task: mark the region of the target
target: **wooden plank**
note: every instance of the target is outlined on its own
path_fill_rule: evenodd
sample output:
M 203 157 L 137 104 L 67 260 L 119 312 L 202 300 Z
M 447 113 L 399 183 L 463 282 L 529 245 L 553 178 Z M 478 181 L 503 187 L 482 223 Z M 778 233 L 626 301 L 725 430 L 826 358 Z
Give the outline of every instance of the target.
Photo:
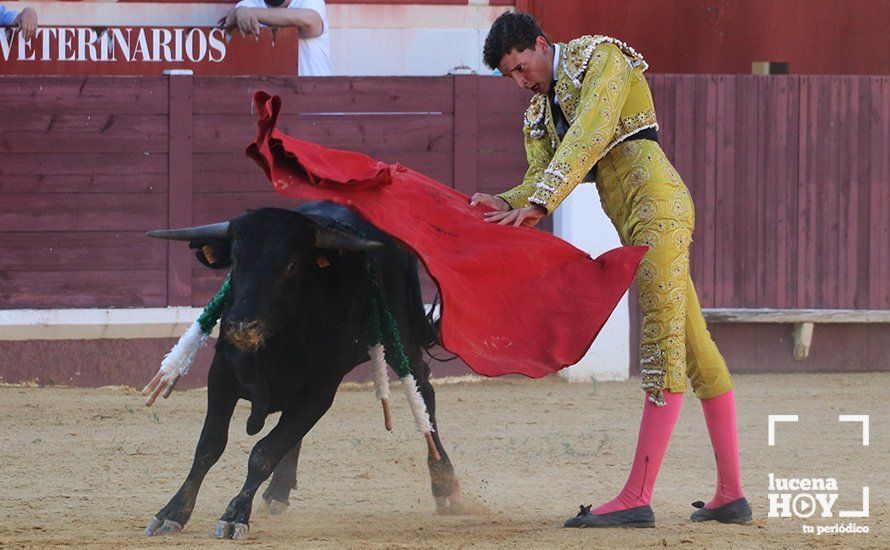
M 159 193 L 136 194 L 132 193 L 113 193 L 84 195 L 77 193 L 5 193 L 0 204 L 0 232 L 73 231 L 143 231 L 163 227 L 166 223 L 166 196 Z
M 213 297 L 219 289 L 226 276 L 226 270 L 212 270 L 201 265 L 195 260 L 192 267 L 192 307 L 204 307 Z
M 294 199 L 282 196 L 274 192 L 270 186 L 268 191 L 263 193 L 206 193 L 194 195 L 192 208 L 193 212 L 194 224 L 202 224 L 228 220 L 241 214 L 248 209 L 253 209 L 266 207 L 292 208 L 299 202 Z
M 62 231 L 58 232 L 39 232 L 3 233 L 0 239 L 0 271 L 54 271 L 87 270 L 120 271 L 161 269 L 166 263 L 166 242 L 148 238 L 141 232 L 80 232 Z
M 51 193 L 55 192 L 102 193 L 112 192 L 127 193 L 165 192 L 167 188 L 167 154 L 124 153 L 104 154 L 85 154 L 75 153 L 63 154 L 25 153 L 21 154 L 3 154 L 0 164 L 0 194 L 10 192 L 30 192 Z
M 522 122 L 522 116 L 528 107 L 533 94 L 526 90 L 518 88 L 511 79 L 503 77 L 493 78 L 482 76 L 478 78 L 479 92 L 478 96 L 480 116 L 484 117 L 490 113 L 508 113 L 519 117 L 517 121 Z
M 716 296 L 715 280 L 717 251 L 723 249 L 717 245 L 717 140 L 717 110 L 718 104 L 717 81 L 715 75 L 695 76 L 695 92 L 689 99 L 695 103 L 694 116 L 694 135 L 692 188 L 690 189 L 696 209 L 696 229 L 692 239 L 698 243 L 691 251 L 691 263 L 695 285 L 701 305 L 714 305 Z
M 761 360 L 759 356 L 760 351 L 758 338 L 759 334 L 758 325 L 735 324 L 714 325 L 717 330 L 712 329 L 712 335 L 721 353 L 730 365 L 733 374 L 754 368 L 759 365 Z M 788 358 L 790 363 L 790 345 L 788 345 Z
M 749 309 L 727 308 L 705 308 L 702 312 L 708 322 L 719 323 L 801 323 L 805 322 L 826 323 L 890 323 L 890 310 L 817 309 L 782 309 L 760 308 Z
M 0 308 L 6 309 L 21 308 L 96 307 L 127 307 L 164 306 L 166 301 L 166 271 L 159 270 L 99 271 L 95 270 L 85 271 L 0 271 Z
M 838 186 L 848 192 L 837 192 L 838 206 L 837 210 L 841 232 L 838 238 L 838 270 L 839 274 L 838 289 L 838 307 L 853 308 L 857 306 L 860 279 L 858 275 L 860 262 L 867 261 L 867 257 L 860 258 L 860 241 L 867 240 L 867 235 L 862 234 L 860 218 L 864 216 L 867 227 L 867 202 L 862 201 L 863 195 L 867 196 L 868 188 L 867 181 L 860 176 L 863 172 L 867 174 L 868 162 L 856 162 L 860 146 L 860 135 L 864 129 L 860 128 L 859 106 L 860 94 L 858 77 L 847 77 L 839 80 L 842 101 L 839 112 L 839 141 L 838 145 L 840 165 Z
M 799 147 L 799 176 L 797 249 L 798 253 L 796 281 L 797 294 L 794 306 L 799 308 L 812 307 L 817 304 L 815 271 L 816 265 L 816 227 L 818 223 L 818 191 L 816 178 L 820 177 L 817 155 L 818 149 L 816 138 L 820 128 L 818 119 L 819 99 L 820 91 L 818 77 L 801 77 L 800 86 Z
M 675 89 L 672 109 L 674 113 L 671 125 L 673 135 L 672 160 L 674 166 L 690 189 L 696 188 L 694 165 L 694 148 L 700 144 L 695 141 L 695 88 L 696 80 L 701 77 L 690 75 L 676 75 L 673 80 Z
M 458 191 L 470 196 L 478 189 L 477 169 L 479 161 L 478 148 L 479 144 L 477 135 L 478 119 L 477 99 L 478 91 L 478 77 L 471 75 L 453 76 L 454 90 L 453 138 L 453 179 L 450 185 Z
M 659 124 L 659 141 L 663 150 L 665 147 L 661 135 L 662 131 L 667 131 L 667 127 L 663 123 L 662 114 L 665 110 L 664 105 L 664 91 L 666 75 L 660 74 L 650 74 L 645 77 L 649 85 L 653 100 L 653 104 Z
M 477 129 L 478 151 L 477 171 L 478 191 L 493 194 L 500 193 L 513 187 L 520 183 L 528 167 L 524 147 L 522 132 L 524 112 L 528 107 L 531 96 L 527 91 L 518 89 L 508 78 L 478 78 L 478 125 Z
M 779 115 L 785 122 L 785 128 L 779 128 L 777 146 L 781 147 L 780 157 L 777 161 L 775 176 L 781 184 L 781 190 L 776 199 L 780 206 L 777 210 L 780 235 L 777 250 L 778 277 L 776 307 L 793 307 L 796 302 L 796 280 L 798 267 L 798 217 L 800 125 L 799 118 L 801 114 L 800 103 L 800 76 L 778 77 L 785 87 L 780 88 Z
M 520 183 L 528 167 L 524 150 L 520 149 L 513 151 L 480 153 L 477 173 L 478 181 L 478 191 L 491 194 L 499 193 L 512 188 Z
M 704 267 L 706 262 L 704 258 L 707 233 L 701 230 L 704 220 L 702 209 L 704 178 L 696 170 L 696 149 L 704 145 L 703 140 L 696 140 L 696 81 L 699 77 L 692 75 L 678 75 L 676 79 L 674 130 L 674 165 L 690 192 L 693 202 L 696 228 L 693 233 L 689 250 L 690 258 L 689 275 L 694 282 L 703 281 Z
M 253 97 L 256 91 L 262 90 L 282 98 L 282 114 L 286 117 L 299 113 L 383 113 L 430 112 L 447 114 L 453 112 L 453 96 L 452 85 L 449 78 L 435 77 L 302 77 L 298 78 L 282 77 L 195 77 L 195 115 L 220 114 L 253 114 Z M 257 121 L 252 115 L 254 134 Z
M 522 129 L 523 111 L 519 110 L 511 113 L 503 112 L 486 113 L 480 109 L 477 136 L 480 152 L 517 151 L 525 157 Z
M 167 114 L 167 78 L 158 76 L 122 77 L 72 76 L 2 76 L 0 80 L 0 115 L 19 115 L 23 113 L 55 115 L 85 114 L 94 116 L 113 113 Z
M 721 244 L 719 252 L 715 260 L 715 304 L 722 307 L 737 306 L 741 300 L 734 286 L 734 271 L 736 251 L 736 216 L 737 164 L 738 158 L 736 154 L 736 125 L 735 76 L 719 75 L 717 79 L 717 110 L 718 124 L 716 130 L 717 147 L 716 166 L 716 192 L 715 211 L 718 222 L 716 229 L 716 241 Z
M 799 120 L 801 113 L 799 108 L 800 94 L 800 77 L 778 77 L 784 86 L 779 89 L 780 96 L 777 115 L 784 125 L 778 128 L 778 146 L 780 152 L 776 164 L 775 178 L 780 187 L 780 192 L 776 197 L 777 204 L 778 244 L 776 251 L 777 256 L 778 276 L 776 307 L 791 307 L 795 301 L 795 291 L 794 286 L 798 263 L 797 242 L 799 178 L 798 174 L 800 129 Z
M 176 339 L 120 340 L 99 340 L 0 342 L 0 351 L 7 365 L 0 376 L 0 380 L 10 383 L 36 381 L 41 384 L 61 384 L 71 387 L 95 387 L 113 385 L 141 386 L 157 369 L 161 360 L 175 343 Z M 212 352 L 204 352 L 199 355 L 189 374 L 177 384 L 177 389 L 206 386 L 208 367 Z M 72 358 L 76 358 L 76 368 L 72 368 Z
M 820 95 L 819 123 L 823 130 L 818 136 L 819 176 L 816 180 L 820 192 L 817 209 L 819 222 L 816 227 L 817 234 L 818 260 L 812 267 L 816 271 L 818 300 L 814 303 L 814 307 L 838 308 L 839 273 L 838 266 L 841 255 L 839 248 L 839 234 L 841 230 L 838 217 L 838 186 L 842 184 L 839 166 L 840 162 L 839 153 L 842 143 L 840 127 L 844 122 L 840 117 L 842 97 L 840 77 L 832 76 L 819 79 L 823 89 Z
M 167 210 L 168 214 L 168 227 L 186 227 L 192 225 L 192 144 L 193 79 L 191 75 L 169 76 L 169 186 Z M 168 244 L 167 265 L 168 272 L 167 297 L 167 305 L 174 306 L 188 305 L 191 301 L 191 254 L 188 248 L 172 241 Z
M 758 219 L 757 215 L 758 197 L 762 187 L 758 180 L 759 152 L 757 146 L 757 140 L 759 132 L 757 114 L 761 108 L 758 95 L 758 80 L 767 77 L 735 78 L 736 107 L 735 140 L 735 199 L 731 209 L 734 218 L 732 242 L 733 254 L 732 273 L 735 295 L 734 304 L 744 307 L 756 306 L 757 259 L 758 241 Z
M 676 75 L 661 75 L 660 91 L 657 98 L 658 103 L 656 107 L 657 117 L 659 124 L 659 141 L 668 158 L 673 162 L 675 149 L 675 140 L 676 128 L 675 124 L 676 112 L 676 95 L 677 79 Z
M 450 115 L 344 115 L 340 116 L 308 115 L 291 115 L 282 117 L 278 127 L 283 133 L 329 147 L 351 150 L 366 153 L 370 151 L 393 153 L 407 151 L 422 151 L 452 154 L 453 148 L 452 119 Z M 194 120 L 194 151 L 198 153 L 221 153 L 240 154 L 255 138 L 255 119 L 249 115 L 195 115 Z
M 254 161 L 244 156 L 221 153 L 197 153 L 192 156 L 193 167 L 194 189 L 195 193 L 212 192 L 265 192 L 271 189 L 271 184 Z M 390 163 L 398 162 L 411 169 L 417 171 L 446 184 L 450 181 L 453 167 L 452 155 L 445 153 L 433 153 L 422 150 L 389 152 L 379 152 L 370 150 L 366 153 L 380 161 Z
M 869 280 L 869 307 L 876 308 L 890 307 L 890 184 L 890 106 L 890 77 L 878 77 L 870 80 L 871 101 L 868 107 L 871 114 L 871 122 L 868 149 L 870 162 L 869 258 L 868 262 Z
M 856 232 L 856 251 L 857 265 L 847 265 L 845 276 L 855 278 L 855 292 L 848 296 L 852 308 L 869 308 L 869 298 L 870 286 L 868 269 L 862 269 L 863 265 L 867 266 L 869 261 L 869 242 L 871 238 L 869 230 L 870 204 L 870 177 L 871 161 L 869 153 L 870 121 L 871 113 L 869 109 L 871 98 L 870 78 L 861 77 L 856 79 L 856 89 L 858 93 L 852 108 L 855 112 L 850 115 L 855 121 L 850 130 L 849 158 L 853 166 L 853 177 L 858 189 L 858 202 L 851 201 L 847 219 L 851 227 L 855 222 Z M 886 153 L 890 156 L 890 144 Z
M 160 307 L 156 308 L 139 308 L 137 312 L 130 308 L 85 308 L 0 310 L 0 341 L 41 340 L 177 338 L 182 335 L 201 313 L 201 309 L 188 307 Z
M 781 134 L 786 130 L 787 120 L 783 119 L 780 109 L 779 79 L 770 78 L 757 79 L 758 89 L 757 94 L 762 105 L 757 114 L 758 138 L 757 151 L 772 151 L 774 154 L 763 154 L 757 168 L 756 182 L 761 191 L 758 195 L 756 214 L 757 224 L 756 240 L 758 244 L 756 261 L 756 300 L 753 306 L 764 307 L 775 306 L 777 299 L 777 288 L 780 283 L 780 267 L 781 261 L 777 253 L 781 234 L 774 229 L 780 224 L 779 220 L 782 203 L 778 198 L 785 182 L 777 181 L 778 164 L 782 162 L 782 151 L 779 144 L 783 137 Z
M 121 114 L 117 113 L 71 114 L 34 114 L 18 112 L 3 115 L 4 124 L 0 129 L 0 153 L 137 153 L 167 153 L 168 116 L 159 114 Z

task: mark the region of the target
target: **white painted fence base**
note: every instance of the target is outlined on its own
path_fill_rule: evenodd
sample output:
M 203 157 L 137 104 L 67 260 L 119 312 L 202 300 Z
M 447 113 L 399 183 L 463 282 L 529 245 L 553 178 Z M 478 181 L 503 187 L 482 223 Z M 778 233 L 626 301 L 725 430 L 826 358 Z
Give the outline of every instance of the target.
M 555 234 L 595 257 L 609 250 L 621 246 L 618 236 L 611 222 L 602 210 L 595 184 L 583 184 L 578 186 L 554 213 L 554 230 Z M 586 382 L 595 379 L 601 381 L 628 380 L 630 364 L 630 324 L 628 300 L 625 294 L 587 354 L 575 365 L 561 371 L 560 375 L 568 381 Z
M 182 307 L 165 307 L 161 308 L 116 309 L 32 309 L 0 310 L 0 340 L 7 341 L 42 340 L 130 339 L 151 338 L 179 338 L 202 312 L 202 308 Z

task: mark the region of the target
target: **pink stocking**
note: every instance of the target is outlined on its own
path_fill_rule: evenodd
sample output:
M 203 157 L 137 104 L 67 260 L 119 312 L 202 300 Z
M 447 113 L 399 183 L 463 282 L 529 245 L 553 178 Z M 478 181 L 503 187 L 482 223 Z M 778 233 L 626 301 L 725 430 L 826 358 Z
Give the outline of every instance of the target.
M 704 507 L 710 509 L 716 508 L 743 497 L 741 485 L 738 440 L 736 420 L 736 413 L 733 390 L 719 396 L 701 401 L 704 414 L 717 465 L 717 486 L 714 498 Z
M 682 405 L 683 393 L 670 393 L 667 389 L 663 393 L 666 405 L 662 407 L 658 407 L 646 399 L 634 458 L 630 474 L 624 487 L 616 498 L 591 511 L 594 514 L 604 514 L 650 504 L 657 475 L 668 445 L 670 437 L 678 419 Z

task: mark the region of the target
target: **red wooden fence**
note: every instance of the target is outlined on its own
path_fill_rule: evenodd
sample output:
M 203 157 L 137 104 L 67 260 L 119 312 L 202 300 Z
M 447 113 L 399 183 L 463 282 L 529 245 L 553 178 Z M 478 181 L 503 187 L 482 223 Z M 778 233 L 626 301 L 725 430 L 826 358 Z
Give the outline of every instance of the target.
M 147 239 L 141 234 L 148 229 L 222 220 L 253 206 L 289 204 L 275 195 L 259 169 L 242 152 L 256 132 L 250 97 L 259 88 L 284 97 L 283 130 L 331 146 L 362 151 L 386 161 L 399 161 L 466 192 L 503 190 L 518 181 L 526 167 L 520 138 L 521 116 L 527 97 L 501 78 L 463 76 L 434 78 L 335 78 L 321 79 L 177 77 L 0 77 L 0 308 L 201 305 L 214 289 L 219 274 L 200 268 L 184 247 Z M 692 190 L 698 219 L 692 253 L 693 276 L 705 307 L 890 308 L 890 77 L 651 75 L 661 126 L 660 139 Z
M 328 145 L 364 151 L 387 161 L 401 161 L 467 193 L 502 190 L 517 182 L 526 168 L 520 140 L 521 116 L 527 98 L 504 79 L 463 76 L 436 78 L 333 78 L 329 79 L 166 77 L 0 77 L 0 308 L 123 307 L 204 304 L 221 275 L 199 267 L 184 246 L 145 238 L 146 229 L 219 220 L 259 205 L 288 205 L 274 194 L 259 169 L 242 154 L 256 131 L 250 96 L 261 88 L 284 97 L 284 130 Z M 704 306 L 890 308 L 890 77 L 786 77 L 653 75 L 651 79 L 661 123 L 660 140 L 689 185 L 696 202 L 697 228 L 692 249 L 692 270 Z M 0 342 L 0 354 L 6 358 L 0 380 L 83 385 L 140 384 L 149 378 L 172 341 L 96 341 Z M 763 325 L 717 325 L 715 338 L 735 370 L 887 370 L 886 329 L 879 326 L 835 326 L 818 334 L 812 356 L 803 366 L 790 360 L 789 328 Z M 202 385 L 210 354 L 203 354 L 186 386 Z M 437 365 L 438 373 L 461 373 L 459 364 Z
M 713 307 L 755 307 L 885 309 L 890 307 L 890 103 L 890 77 L 809 76 L 805 77 L 707 76 L 651 76 L 662 127 L 660 139 L 689 185 L 696 204 L 697 228 L 694 235 L 692 271 L 704 304 Z

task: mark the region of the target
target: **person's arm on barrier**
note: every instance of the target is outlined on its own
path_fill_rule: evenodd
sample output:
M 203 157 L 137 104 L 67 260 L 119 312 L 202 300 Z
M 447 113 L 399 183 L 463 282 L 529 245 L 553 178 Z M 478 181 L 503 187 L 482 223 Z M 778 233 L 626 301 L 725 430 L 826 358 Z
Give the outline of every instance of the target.
M 24 8 L 20 13 L 0 6 L 0 26 L 5 26 L 18 28 L 22 34 L 22 37 L 26 40 L 33 38 L 35 36 L 38 23 L 38 19 L 36 11 L 30 7 Z
M 237 28 L 245 35 L 258 35 L 262 25 L 273 27 L 295 27 L 299 29 L 301 38 L 307 39 L 316 37 L 321 35 L 324 29 L 324 23 L 320 11 L 312 8 L 292 8 L 282 7 L 256 8 L 244 6 L 238 6 L 230 12 L 221 22 L 221 27 L 227 30 Z M 324 7 L 323 1 L 320 10 Z

